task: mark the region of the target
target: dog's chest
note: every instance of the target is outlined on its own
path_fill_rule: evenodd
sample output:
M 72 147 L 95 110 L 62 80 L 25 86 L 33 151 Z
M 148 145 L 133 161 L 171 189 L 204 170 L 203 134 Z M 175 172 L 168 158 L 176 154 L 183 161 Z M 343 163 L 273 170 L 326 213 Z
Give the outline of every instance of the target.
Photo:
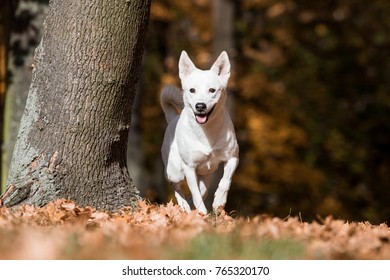
M 219 152 L 220 151 L 210 151 L 209 153 L 205 153 L 199 152 L 195 154 L 194 162 L 196 163 L 196 173 L 200 175 L 207 175 L 216 171 L 218 167 L 218 166 L 222 160 L 221 156 Z

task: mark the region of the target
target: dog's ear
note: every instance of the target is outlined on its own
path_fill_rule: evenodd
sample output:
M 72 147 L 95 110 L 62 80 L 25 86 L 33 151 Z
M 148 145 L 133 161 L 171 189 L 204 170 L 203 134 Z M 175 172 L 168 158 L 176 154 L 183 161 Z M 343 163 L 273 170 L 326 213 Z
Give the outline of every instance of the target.
M 186 51 L 182 51 L 179 61 L 179 76 L 181 80 L 183 80 L 189 76 L 196 68 L 195 66 L 189 57 Z
M 230 76 L 230 62 L 227 53 L 224 51 L 223 51 L 212 66 L 210 70 L 216 73 L 221 79 L 225 87 L 227 84 L 228 80 Z

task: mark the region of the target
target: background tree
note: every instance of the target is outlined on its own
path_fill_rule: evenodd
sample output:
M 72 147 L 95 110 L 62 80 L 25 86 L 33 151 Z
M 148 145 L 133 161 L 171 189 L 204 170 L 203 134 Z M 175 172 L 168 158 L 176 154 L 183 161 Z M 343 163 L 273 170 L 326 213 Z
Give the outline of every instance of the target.
M 3 113 L 5 101 L 6 86 L 7 72 L 7 61 L 8 45 L 10 32 L 6 26 L 9 26 L 10 20 L 11 10 L 10 1 L 1 1 L 0 4 L 0 113 L 0 140 L 1 150 L 0 150 L 2 154 L 0 164 L 0 177 L 2 178 L 0 181 L 0 193 L 4 192 L 3 191 L 3 181 L 5 185 L 3 177 L 3 172 L 5 168 L 3 161 L 4 158 L 3 153 L 3 138 L 4 117 Z
M 33 80 L 29 92 L 26 107 L 21 123 L 8 181 L 8 188 L 2 196 L 3 205 L 10 206 L 21 203 L 40 205 L 59 197 L 75 200 L 82 205 L 91 205 L 98 208 L 113 209 L 132 204 L 138 198 L 137 191 L 131 182 L 126 165 L 126 148 L 131 116 L 131 108 L 134 98 L 150 9 L 150 1 L 58 1 L 52 0 L 49 5 L 49 11 L 43 27 L 43 36 L 34 58 Z
M 15 144 L 20 122 L 26 103 L 27 96 L 30 85 L 34 51 L 40 40 L 43 21 L 47 10 L 48 1 L 38 0 L 23 0 L 17 1 L 5 0 L 2 9 L 3 14 L 2 16 L 6 24 L 3 25 L 4 29 L 9 33 L 4 43 L 8 50 L 8 56 L 7 63 L 2 64 L 7 70 L 8 74 L 4 110 L 4 124 L 3 133 L 1 183 L 2 192 L 4 191 L 9 167 L 11 162 L 13 150 Z

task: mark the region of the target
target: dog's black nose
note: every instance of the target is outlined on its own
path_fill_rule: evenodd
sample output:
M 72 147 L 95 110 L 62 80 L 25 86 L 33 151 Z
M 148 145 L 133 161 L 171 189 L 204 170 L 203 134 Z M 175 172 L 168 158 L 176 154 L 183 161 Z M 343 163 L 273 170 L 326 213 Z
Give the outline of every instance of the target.
M 201 113 L 205 111 L 206 111 L 206 104 L 204 103 L 197 103 L 195 106 L 196 110 Z

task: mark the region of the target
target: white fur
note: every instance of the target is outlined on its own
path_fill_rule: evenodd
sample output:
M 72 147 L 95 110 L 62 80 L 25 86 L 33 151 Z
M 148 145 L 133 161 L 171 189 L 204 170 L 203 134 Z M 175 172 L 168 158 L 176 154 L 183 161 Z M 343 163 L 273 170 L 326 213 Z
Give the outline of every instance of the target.
M 198 211 L 206 214 L 207 210 L 204 203 L 211 180 L 212 173 L 216 171 L 220 163 L 224 161 L 224 172 L 214 196 L 213 209 L 217 210 L 219 206 L 224 207 L 233 175 L 238 164 L 238 158 L 239 150 L 233 125 L 225 106 L 226 96 L 226 88 L 230 74 L 230 63 L 226 52 L 222 52 L 210 70 L 201 70 L 195 67 L 185 51 L 183 51 L 179 61 L 179 76 L 181 80 L 183 91 L 174 86 L 167 86 L 163 88 L 161 95 L 161 102 L 168 124 L 161 150 L 165 168 L 166 179 L 172 183 L 178 204 L 187 211 L 191 211 L 191 205 L 195 207 Z M 180 185 L 186 178 L 192 197 L 187 200 Z M 199 106 L 205 110 L 199 115 Z

